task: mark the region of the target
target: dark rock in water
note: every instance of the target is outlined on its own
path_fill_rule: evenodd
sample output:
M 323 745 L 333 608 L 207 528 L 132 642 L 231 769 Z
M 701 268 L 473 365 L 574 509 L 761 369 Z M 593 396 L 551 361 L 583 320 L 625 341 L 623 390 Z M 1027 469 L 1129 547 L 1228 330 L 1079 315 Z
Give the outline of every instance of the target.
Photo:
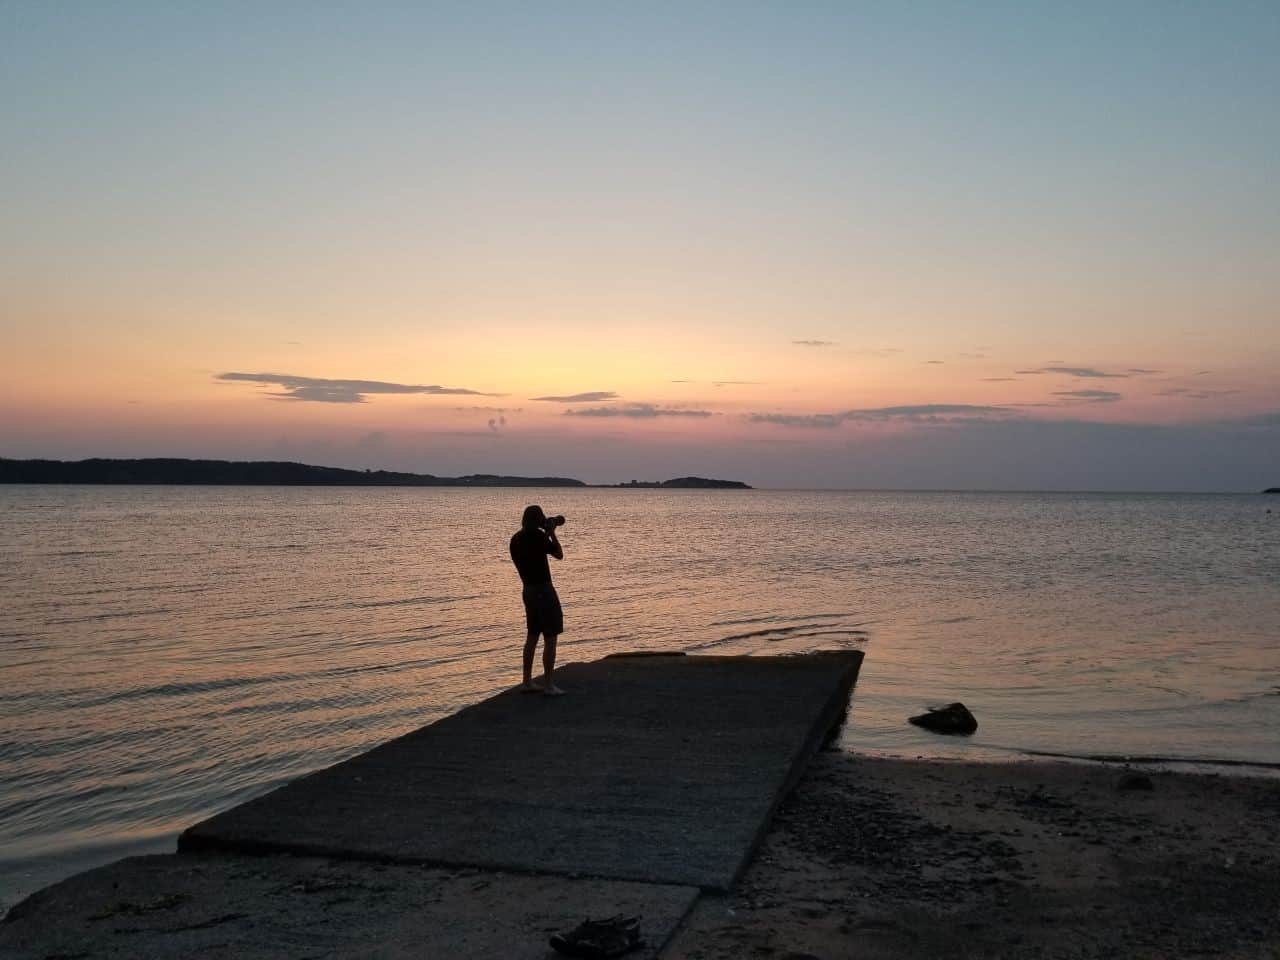
M 584 921 L 568 933 L 552 935 L 550 945 L 558 952 L 565 956 L 588 958 L 609 958 L 621 956 L 644 945 L 639 930 L 639 917 L 627 917 L 618 915 L 604 919 Z
M 908 718 L 910 723 L 938 733 L 968 735 L 976 731 L 978 725 L 975 717 L 962 703 L 956 702 L 943 707 L 931 708 L 928 713 Z
M 1151 791 L 1155 788 L 1152 780 L 1146 775 L 1135 773 L 1127 773 L 1121 777 L 1116 786 L 1118 790 L 1127 791 L 1136 790 Z

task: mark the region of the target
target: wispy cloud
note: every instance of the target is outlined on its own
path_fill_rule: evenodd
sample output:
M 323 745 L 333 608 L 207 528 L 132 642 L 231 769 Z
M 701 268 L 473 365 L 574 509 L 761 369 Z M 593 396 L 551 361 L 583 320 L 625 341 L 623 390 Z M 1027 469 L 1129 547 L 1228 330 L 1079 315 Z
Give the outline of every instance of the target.
M 1184 399 L 1205 400 L 1237 394 L 1243 391 L 1236 389 L 1202 390 L 1183 387 L 1165 389 L 1157 392 L 1156 396 L 1176 396 Z
M 928 360 L 923 362 L 927 365 L 943 365 L 946 361 L 938 360 Z
M 665 417 L 705 418 L 714 415 L 710 410 L 672 407 L 661 407 L 646 402 L 605 407 L 585 408 L 565 411 L 566 416 L 601 418 L 619 418 L 649 419 Z
M 846 422 L 870 422 L 874 423 L 897 422 L 924 424 L 962 423 L 977 420 L 999 419 L 1017 415 L 1006 407 L 964 404 L 920 404 L 872 408 L 854 409 L 832 413 L 798 414 L 772 413 L 751 413 L 746 418 L 749 422 L 799 428 L 830 429 Z
M 291 400 L 334 403 L 364 403 L 370 394 L 424 394 L 449 395 L 502 396 L 464 388 L 446 387 L 438 385 L 405 384 L 368 380 L 357 380 L 318 378 L 272 373 L 228 372 L 216 375 L 215 379 L 230 382 L 248 382 L 281 387 L 282 392 L 268 394 L 271 398 Z
M 918 422 L 941 422 L 938 418 L 957 417 L 999 417 L 1008 416 L 1012 413 L 1002 406 L 988 405 L 956 404 L 935 403 L 931 404 L 906 405 L 852 410 L 845 413 L 846 418 L 851 420 L 881 422 L 892 420 L 910 420 Z
M 835 341 L 815 339 L 796 339 L 791 341 L 793 345 L 808 347 L 829 347 L 837 345 Z
M 1150 375 L 1162 373 L 1163 370 L 1143 368 L 1128 368 L 1127 372 L 1136 375 Z
M 1083 389 L 1067 391 L 1054 391 L 1052 395 L 1090 403 L 1105 403 L 1114 402 L 1122 399 L 1122 394 L 1111 391 L 1095 389 Z
M 1054 365 L 1031 369 L 1015 370 L 1014 373 L 1023 375 L 1040 374 L 1059 374 L 1082 378 L 1127 378 L 1133 374 L 1126 372 L 1109 372 L 1091 367 L 1071 367 Z
M 981 378 L 983 382 L 1017 382 L 1018 378 L 1014 377 L 988 377 L 984 378 Z
M 708 381 L 712 386 L 717 387 L 747 385 L 760 385 L 763 381 L 749 380 L 720 380 L 716 381 Z M 691 379 L 675 379 L 667 382 L 675 384 L 699 384 L 708 382 Z
M 458 412 L 478 412 L 504 414 L 509 412 L 516 413 L 523 412 L 523 408 L 516 408 L 493 406 L 478 406 L 460 406 L 452 408 Z
M 555 396 L 545 396 L 530 398 L 530 400 L 559 403 L 570 403 L 611 401 L 618 398 L 618 393 L 611 391 L 590 391 L 571 395 Z
M 771 413 L 752 413 L 746 417 L 749 422 L 756 423 L 771 424 L 786 427 L 809 428 L 820 428 L 827 429 L 837 427 L 847 418 L 842 414 L 793 414 Z

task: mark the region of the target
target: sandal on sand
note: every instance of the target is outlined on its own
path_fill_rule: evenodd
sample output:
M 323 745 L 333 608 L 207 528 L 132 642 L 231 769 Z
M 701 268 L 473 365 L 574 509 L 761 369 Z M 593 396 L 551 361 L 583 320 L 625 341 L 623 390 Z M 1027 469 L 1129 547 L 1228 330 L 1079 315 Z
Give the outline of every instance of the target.
M 638 925 L 641 918 L 637 916 L 627 917 L 618 915 L 600 920 L 585 920 L 569 933 L 552 935 L 550 945 L 558 952 L 566 956 L 586 958 L 609 958 L 621 956 L 644 945 L 639 933 Z

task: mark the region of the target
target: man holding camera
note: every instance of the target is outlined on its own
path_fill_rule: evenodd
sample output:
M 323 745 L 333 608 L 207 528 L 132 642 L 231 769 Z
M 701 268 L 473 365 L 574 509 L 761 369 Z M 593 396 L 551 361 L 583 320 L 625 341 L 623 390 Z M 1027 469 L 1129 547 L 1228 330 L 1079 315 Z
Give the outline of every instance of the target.
M 530 505 L 523 512 L 521 529 L 511 537 L 510 553 L 523 585 L 522 596 L 526 615 L 527 637 L 523 652 L 523 691 L 555 696 L 564 693 L 553 682 L 557 637 L 563 630 L 563 615 L 560 601 L 552 583 L 547 557 L 552 556 L 559 560 L 563 559 L 563 551 L 555 533 L 556 527 L 566 522 L 563 516 L 547 517 L 540 506 Z M 544 637 L 543 661 L 544 673 L 540 683 L 533 680 L 532 670 L 539 634 Z

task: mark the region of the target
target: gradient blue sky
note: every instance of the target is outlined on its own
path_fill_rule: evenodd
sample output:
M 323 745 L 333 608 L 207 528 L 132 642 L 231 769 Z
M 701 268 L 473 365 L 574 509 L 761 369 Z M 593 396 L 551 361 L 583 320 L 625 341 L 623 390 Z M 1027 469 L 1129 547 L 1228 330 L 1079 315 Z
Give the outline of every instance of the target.
M 702 473 L 773 486 L 1250 489 L 1280 481 L 1280 4 L 271 4 L 0 4 L 0 335 L 0 456 L 174 455 L 288 459 L 436 472 L 562 473 L 600 481 Z

